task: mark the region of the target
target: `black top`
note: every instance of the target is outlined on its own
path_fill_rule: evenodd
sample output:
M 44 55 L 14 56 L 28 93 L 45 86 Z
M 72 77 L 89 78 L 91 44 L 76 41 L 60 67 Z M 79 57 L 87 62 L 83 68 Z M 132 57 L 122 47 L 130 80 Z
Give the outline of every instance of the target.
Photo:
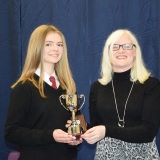
M 70 160 L 75 158 L 77 153 L 76 147 L 71 146 L 67 144 L 62 143 L 58 143 L 54 140 L 53 135 L 53 131 L 56 129 L 61 129 L 67 131 L 65 127 L 66 121 L 71 118 L 71 113 L 62 107 L 59 100 L 59 96 L 66 92 L 60 87 L 56 90 L 54 89 L 46 83 L 45 84 L 44 91 L 47 98 L 41 98 L 39 91 L 30 81 L 26 81 L 24 84 L 20 83 L 11 91 L 10 101 L 5 130 L 5 136 L 8 141 L 19 145 L 20 152 L 20 156 L 19 160 Z M 34 76 L 38 79 L 37 75 Z
M 115 104 L 112 86 L 111 82 L 106 85 L 102 85 L 97 81 L 92 84 L 90 91 L 90 99 L 89 105 L 91 121 L 91 125 L 105 125 L 106 129 L 106 136 L 113 138 L 119 139 L 127 142 L 136 143 L 142 143 L 151 142 L 156 135 L 158 131 L 160 124 L 160 82 L 155 78 L 149 77 L 150 78 L 144 82 L 146 83 L 142 84 L 136 82 L 134 85 L 126 107 L 126 111 L 124 120 L 125 122 L 125 127 L 123 128 L 118 127 L 118 117 Z M 121 119 L 123 118 L 124 106 L 133 82 L 130 81 L 130 70 L 122 73 L 114 73 L 113 77 L 113 81 L 115 92 L 119 114 Z

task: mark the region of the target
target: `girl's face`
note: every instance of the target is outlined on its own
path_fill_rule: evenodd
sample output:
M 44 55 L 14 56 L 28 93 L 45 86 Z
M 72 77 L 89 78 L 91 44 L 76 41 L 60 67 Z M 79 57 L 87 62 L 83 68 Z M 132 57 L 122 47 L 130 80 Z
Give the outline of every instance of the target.
M 63 54 L 63 44 L 61 36 L 57 33 L 51 32 L 49 33 L 48 34 L 45 39 L 44 45 L 43 56 L 43 61 L 45 68 L 48 66 L 54 67 L 54 66 L 61 58 Z
M 128 34 L 125 34 L 121 36 L 120 39 L 113 44 L 113 48 L 111 48 L 111 52 L 110 56 L 112 67 L 114 72 L 123 72 L 130 69 L 133 65 L 136 54 L 135 47 L 136 47 L 132 42 Z

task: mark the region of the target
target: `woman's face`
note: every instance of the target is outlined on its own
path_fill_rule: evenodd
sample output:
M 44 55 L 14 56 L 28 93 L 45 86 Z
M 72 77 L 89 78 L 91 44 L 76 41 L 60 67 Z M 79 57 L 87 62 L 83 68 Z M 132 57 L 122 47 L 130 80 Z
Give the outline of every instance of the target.
M 48 33 L 48 34 L 45 39 L 44 46 L 43 54 L 43 58 L 45 69 L 48 66 L 54 67 L 54 63 L 55 65 L 61 58 L 63 54 L 63 44 L 61 36 L 57 33 L 52 32 Z
M 128 34 L 125 33 L 125 34 L 120 37 L 120 39 L 113 44 L 113 48 L 111 48 L 110 57 L 111 62 L 112 66 L 114 72 L 123 72 L 130 69 L 133 65 L 136 54 L 135 47 L 130 38 Z M 119 46 L 120 45 L 122 46 Z

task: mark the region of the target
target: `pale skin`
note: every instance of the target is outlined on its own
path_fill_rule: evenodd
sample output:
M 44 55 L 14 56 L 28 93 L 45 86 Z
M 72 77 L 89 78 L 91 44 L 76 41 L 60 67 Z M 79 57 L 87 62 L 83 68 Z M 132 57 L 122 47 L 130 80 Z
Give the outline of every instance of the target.
M 121 46 L 120 49 L 117 51 L 112 51 L 110 55 L 111 59 L 112 68 L 114 72 L 124 72 L 130 69 L 133 65 L 134 60 L 136 56 L 135 48 L 134 46 L 132 50 L 124 50 Z M 115 44 L 119 44 L 120 45 L 129 43 L 129 44 L 131 43 L 132 45 L 132 40 L 130 38 L 128 34 L 125 34 L 121 36 L 119 40 L 115 42 Z
M 110 56 L 112 67 L 113 71 L 116 72 L 124 72 L 130 69 L 133 65 L 134 60 L 136 56 L 135 47 L 134 49 L 134 46 L 132 50 L 123 50 L 123 49 L 121 46 L 120 49 L 117 51 L 111 51 Z M 101 125 L 97 126 L 96 126 L 89 129 L 82 135 L 80 136 L 84 139 L 90 144 L 93 144 L 99 141 L 105 137 L 107 130 L 107 128 L 105 126 Z M 114 43 L 120 45 L 128 43 L 133 43 L 128 35 L 129 34 L 125 34 L 121 36 L 119 40 Z
M 51 32 L 46 36 L 45 40 L 43 54 L 43 59 L 44 69 L 47 74 L 52 75 L 54 71 L 54 67 L 56 63 L 60 60 L 63 55 L 63 44 L 61 36 L 57 33 Z M 68 134 L 69 133 L 62 131 L 64 130 L 59 129 L 55 129 L 53 132 L 53 138 L 54 138 L 56 142 L 63 143 L 67 143 L 71 145 L 77 145 L 83 142 L 81 137 L 80 140 L 76 140 L 76 137 Z M 67 125 L 66 127 L 68 127 Z

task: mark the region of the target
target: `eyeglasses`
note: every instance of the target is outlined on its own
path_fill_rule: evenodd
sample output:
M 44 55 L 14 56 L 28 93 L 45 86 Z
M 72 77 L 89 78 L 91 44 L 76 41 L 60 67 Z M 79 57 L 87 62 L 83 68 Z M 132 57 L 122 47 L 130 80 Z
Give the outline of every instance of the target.
M 124 50 L 132 50 L 134 46 L 135 47 L 137 46 L 135 44 L 127 43 L 125 44 L 121 44 L 123 45 L 117 44 L 113 44 L 113 46 L 112 50 L 114 51 L 118 51 L 120 48 L 121 46 L 123 49 Z M 110 49 L 110 46 L 109 47 Z

